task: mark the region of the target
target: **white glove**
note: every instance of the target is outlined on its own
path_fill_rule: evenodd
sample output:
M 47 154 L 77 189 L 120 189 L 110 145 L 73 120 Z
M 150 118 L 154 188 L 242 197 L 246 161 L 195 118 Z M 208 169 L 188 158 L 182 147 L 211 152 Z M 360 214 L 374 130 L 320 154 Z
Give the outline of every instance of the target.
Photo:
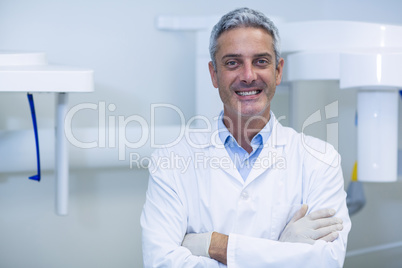
M 332 217 L 335 213 L 335 210 L 331 209 L 324 209 L 313 212 L 306 216 L 305 215 L 307 211 L 308 207 L 306 204 L 303 204 L 301 208 L 293 217 L 290 222 L 289 222 L 280 236 L 279 241 L 284 242 L 290 242 L 314 244 L 316 240 L 320 239 L 325 241 L 330 242 L 334 241 L 339 235 L 337 231 L 343 230 L 342 220 L 340 218 Z
M 194 255 L 199 256 L 210 257 L 209 254 L 209 249 L 211 241 L 212 232 L 207 232 L 209 233 L 192 233 L 186 234 L 183 240 L 182 245 L 184 247 L 188 248 L 191 252 Z

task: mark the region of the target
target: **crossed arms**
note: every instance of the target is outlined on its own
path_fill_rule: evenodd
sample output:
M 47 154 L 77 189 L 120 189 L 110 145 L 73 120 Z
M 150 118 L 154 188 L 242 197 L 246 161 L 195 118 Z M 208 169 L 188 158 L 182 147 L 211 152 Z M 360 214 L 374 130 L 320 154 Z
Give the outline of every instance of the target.
M 226 263 L 228 267 L 259 267 L 263 266 L 282 267 L 300 267 L 301 262 L 305 267 L 342 267 L 346 250 L 347 235 L 351 226 L 346 206 L 346 195 L 343 188 L 343 178 L 340 168 L 313 169 L 314 176 L 320 179 L 308 185 L 308 195 L 304 203 L 308 204 L 310 212 L 306 214 L 307 206 L 302 206 L 299 211 L 294 214 L 291 220 L 283 225 L 281 234 L 275 238 L 270 239 L 257 236 L 245 235 L 231 228 L 224 230 L 218 225 L 213 224 L 206 228 L 198 224 L 211 223 L 211 218 L 203 214 L 196 225 L 192 224 L 189 210 L 200 207 L 200 202 L 195 195 L 198 191 L 195 184 L 194 191 L 188 194 L 188 188 L 184 189 L 182 184 L 187 184 L 191 174 L 183 180 L 178 179 L 183 174 L 175 174 L 163 171 L 158 171 L 150 176 L 148 191 L 141 220 L 141 224 L 143 231 L 143 249 L 144 267 L 224 267 Z M 189 233 L 204 233 L 210 231 L 214 231 L 210 237 L 210 243 L 205 250 L 211 258 L 208 258 L 201 254 L 193 254 L 190 246 L 182 245 Z M 195 206 L 189 207 L 188 202 L 194 202 Z M 246 227 L 247 219 L 244 219 L 242 225 Z M 222 189 L 227 192 L 232 189 Z M 333 208 L 321 210 L 326 207 Z
M 310 214 L 306 215 L 308 209 L 308 205 L 303 205 L 300 210 L 296 213 L 287 225 L 281 235 L 279 241 L 286 242 L 313 244 L 318 240 L 322 240 L 328 242 L 333 242 L 339 235 L 338 231 L 343 229 L 342 219 L 331 216 L 335 215 L 335 210 L 331 209 L 325 209 L 319 210 Z M 209 257 L 227 265 L 227 249 L 229 236 L 213 231 L 211 235 L 203 234 L 187 234 L 184 239 L 182 245 L 190 250 L 193 255 L 200 256 Z

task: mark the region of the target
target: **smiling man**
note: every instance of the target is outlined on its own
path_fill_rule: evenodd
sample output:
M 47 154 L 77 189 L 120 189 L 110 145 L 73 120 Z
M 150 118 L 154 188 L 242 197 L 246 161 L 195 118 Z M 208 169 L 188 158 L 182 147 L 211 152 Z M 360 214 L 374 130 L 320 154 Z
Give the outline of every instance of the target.
M 343 186 L 343 178 L 338 154 L 332 146 L 320 140 L 297 133 L 292 129 L 281 126 L 269 108 L 277 85 L 281 83 L 284 60 L 280 57 L 278 32 L 273 23 L 260 12 L 242 7 L 223 16 L 212 31 L 210 46 L 211 61 L 209 67 L 212 83 L 218 89 L 223 105 L 223 110 L 216 124 L 215 130 L 210 133 L 195 133 L 191 141 L 183 140 L 173 147 L 157 150 L 153 155 L 154 163 L 173 154 L 190 160 L 192 164 L 185 170 L 152 166 L 146 200 L 141 219 L 143 231 L 143 254 L 145 267 L 280 267 L 342 267 L 345 255 L 347 238 L 351 225 L 346 206 L 346 196 Z M 314 148 L 327 148 L 319 158 L 309 152 Z M 218 159 L 218 165 L 211 165 L 211 159 Z M 200 166 L 200 157 L 204 162 Z
M 224 106 L 224 116 L 223 121 L 225 125 L 233 135 L 240 146 L 250 153 L 252 149 L 250 141 L 267 123 L 270 118 L 270 104 L 275 92 L 276 86 L 280 84 L 281 80 L 284 61 L 280 59 L 276 62 L 273 46 L 273 40 L 270 34 L 265 30 L 260 28 L 246 27 L 240 27 L 222 33 L 219 37 L 215 52 L 214 61 L 209 62 L 209 69 L 214 87 L 219 88 L 219 94 Z

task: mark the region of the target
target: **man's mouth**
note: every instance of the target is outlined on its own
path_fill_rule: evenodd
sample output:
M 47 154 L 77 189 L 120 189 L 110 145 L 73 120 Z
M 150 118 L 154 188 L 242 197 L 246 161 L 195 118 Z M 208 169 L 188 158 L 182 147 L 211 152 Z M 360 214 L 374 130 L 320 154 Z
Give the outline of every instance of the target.
M 241 96 L 245 96 L 256 95 L 260 93 L 261 93 L 262 90 L 254 90 L 252 91 L 235 91 L 237 95 Z

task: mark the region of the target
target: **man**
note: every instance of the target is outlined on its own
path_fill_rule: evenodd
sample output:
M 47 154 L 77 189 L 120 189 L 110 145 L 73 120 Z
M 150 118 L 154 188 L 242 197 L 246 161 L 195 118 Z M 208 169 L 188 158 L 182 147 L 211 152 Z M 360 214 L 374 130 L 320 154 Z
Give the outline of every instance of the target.
M 230 267 L 342 267 L 345 255 L 347 238 L 351 225 L 346 206 L 346 195 L 343 188 L 343 180 L 338 154 L 329 144 L 314 138 L 305 136 L 280 125 L 270 110 L 270 105 L 276 86 L 280 84 L 284 62 L 279 53 L 277 29 L 272 22 L 261 13 L 247 8 L 241 8 L 224 15 L 212 31 L 210 47 L 211 60 L 209 68 L 213 85 L 218 89 L 224 108 L 217 122 L 215 131 L 195 133 L 190 140 L 183 140 L 173 147 L 155 151 L 153 155 L 154 161 L 150 168 L 151 174 L 141 222 L 143 230 L 143 254 L 145 267 L 221 267 L 226 265 Z M 163 167 L 157 163 L 172 156 L 180 156 L 191 164 L 186 169 Z M 309 152 L 318 148 L 327 148 L 319 159 Z

